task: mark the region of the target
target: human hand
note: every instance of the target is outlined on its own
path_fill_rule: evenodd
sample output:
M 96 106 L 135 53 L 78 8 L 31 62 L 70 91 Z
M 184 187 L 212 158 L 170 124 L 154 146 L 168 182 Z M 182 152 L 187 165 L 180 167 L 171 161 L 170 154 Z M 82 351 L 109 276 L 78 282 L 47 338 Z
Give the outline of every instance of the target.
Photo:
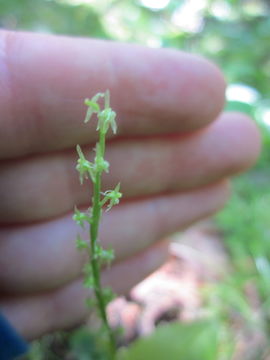
M 75 248 L 75 240 L 78 229 L 72 218 L 73 207 L 88 205 L 92 193 L 86 186 L 80 186 L 75 168 L 77 156 L 75 150 L 76 143 L 87 145 L 87 149 L 96 142 L 95 122 L 90 122 L 89 127 L 82 123 L 85 111 L 83 99 L 110 88 L 112 108 L 117 112 L 118 135 L 108 143 L 106 157 L 110 164 L 111 172 L 104 177 L 104 189 L 112 188 L 120 181 L 124 198 L 120 205 L 105 213 L 101 228 L 101 240 L 105 246 L 114 247 L 117 258 L 111 269 L 104 271 L 104 282 L 110 284 L 116 292 L 123 293 L 164 261 L 167 235 L 213 213 L 223 206 L 229 194 L 227 178 L 244 170 L 254 163 L 259 151 L 259 136 L 255 126 L 246 116 L 235 113 L 220 114 L 224 100 L 224 81 L 217 68 L 201 58 L 174 50 L 154 49 L 103 41 L 18 33 L 1 32 L 1 73 L 0 102 L 1 110 L 0 133 L 0 306 L 10 321 L 25 338 L 31 339 L 51 331 L 76 325 L 88 316 L 84 301 L 86 291 L 81 284 L 81 269 L 85 259 Z

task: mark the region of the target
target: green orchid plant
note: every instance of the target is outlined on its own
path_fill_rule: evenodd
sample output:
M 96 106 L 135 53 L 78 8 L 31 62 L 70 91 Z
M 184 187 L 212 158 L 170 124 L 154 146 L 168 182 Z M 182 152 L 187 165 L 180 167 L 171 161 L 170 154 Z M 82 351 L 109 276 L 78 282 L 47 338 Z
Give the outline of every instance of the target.
M 108 349 L 108 355 L 110 359 L 115 359 L 116 347 L 115 334 L 109 323 L 106 311 L 107 304 L 112 300 L 114 296 L 111 290 L 107 288 L 102 288 L 101 283 L 101 269 L 104 264 L 110 264 L 114 257 L 114 252 L 110 248 L 109 250 L 102 248 L 98 235 L 103 208 L 106 207 L 106 211 L 110 210 L 114 205 L 118 204 L 122 195 L 120 192 L 120 184 L 118 183 L 114 190 L 108 190 L 102 193 L 102 174 L 109 171 L 109 163 L 104 159 L 106 140 L 106 135 L 110 127 L 115 135 L 117 129 L 115 118 L 116 114 L 110 107 L 110 94 L 108 90 L 104 93 L 98 93 L 91 99 L 85 99 L 85 104 L 88 108 L 84 122 L 87 124 L 95 113 L 97 117 L 97 129 L 99 137 L 95 147 L 95 157 L 93 162 L 88 161 L 79 145 L 76 146 L 78 157 L 76 169 L 79 173 L 79 177 L 81 185 L 86 180 L 91 180 L 93 191 L 91 206 L 86 212 L 82 212 L 75 207 L 73 219 L 84 230 L 87 224 L 89 231 L 89 241 L 83 240 L 79 234 L 76 241 L 77 249 L 87 252 L 89 261 L 84 267 L 84 286 L 92 290 L 95 296 L 94 300 L 90 296 L 87 300 L 88 306 L 96 305 L 107 337 Z M 104 105 L 102 109 L 99 100 L 104 98 Z

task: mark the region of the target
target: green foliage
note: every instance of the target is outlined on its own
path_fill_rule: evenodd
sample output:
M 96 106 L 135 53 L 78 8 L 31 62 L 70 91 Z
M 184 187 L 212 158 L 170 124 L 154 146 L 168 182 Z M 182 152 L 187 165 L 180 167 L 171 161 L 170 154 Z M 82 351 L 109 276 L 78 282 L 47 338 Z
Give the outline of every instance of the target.
M 222 317 L 226 323 L 237 316 L 239 322 L 251 333 L 260 333 L 269 339 L 270 335 L 270 314 L 269 310 L 270 286 L 269 280 L 270 276 L 270 260 L 269 225 L 270 221 L 269 214 L 270 195 L 269 188 L 269 167 L 264 167 L 261 162 L 257 168 L 248 174 L 237 179 L 234 183 L 235 192 L 233 197 L 229 204 L 217 218 L 218 223 L 220 228 L 223 229 L 225 244 L 229 252 L 231 261 L 231 273 L 224 281 L 209 291 L 208 304 L 212 311 L 216 311 L 216 317 Z M 264 358 L 256 353 L 251 359 L 254 360 Z M 268 349 L 261 349 L 262 353 Z M 256 300 L 256 305 L 254 305 L 254 297 Z
M 95 334 L 90 333 L 89 329 L 81 328 L 81 329 L 74 331 L 69 340 L 70 347 L 71 353 L 76 359 L 81 360 L 108 360 L 99 348 L 102 348 L 101 344 L 98 344 L 97 338 Z
M 242 112 L 254 117 L 255 113 L 255 107 L 251 104 L 239 101 L 228 101 L 225 107 L 225 110 L 228 111 L 233 111 Z
M 70 337 L 69 334 L 62 332 L 51 334 L 43 337 L 42 341 L 35 341 L 32 343 L 31 350 L 27 355 L 19 358 L 21 360 L 62 360 L 65 356 L 67 349 L 69 345 L 69 341 Z
M 243 275 L 247 278 L 255 279 L 263 297 L 266 301 L 270 293 L 269 279 L 270 271 L 270 261 L 269 224 L 269 206 L 270 202 L 269 183 L 269 169 L 263 169 L 259 171 L 254 171 L 236 180 L 235 185 L 236 193 L 226 209 L 218 216 L 218 223 L 224 230 L 226 243 L 231 254 L 231 256 L 238 273 Z
M 122 350 L 119 355 L 119 360 L 130 360 L 149 359 L 162 360 L 166 359 L 175 360 L 217 360 L 219 350 L 218 329 L 215 323 L 203 321 L 189 324 L 172 323 L 168 325 L 164 325 L 159 327 L 154 334 L 148 337 L 138 340 L 127 349 Z
M 110 37 L 104 30 L 99 17 L 94 8 L 83 4 L 81 5 L 72 5 L 69 1 L 53 0 L 8 0 L 10 1 L 0 0 L 0 26 L 7 29 L 15 30 L 20 29 L 38 31 L 59 34 L 101 37 Z

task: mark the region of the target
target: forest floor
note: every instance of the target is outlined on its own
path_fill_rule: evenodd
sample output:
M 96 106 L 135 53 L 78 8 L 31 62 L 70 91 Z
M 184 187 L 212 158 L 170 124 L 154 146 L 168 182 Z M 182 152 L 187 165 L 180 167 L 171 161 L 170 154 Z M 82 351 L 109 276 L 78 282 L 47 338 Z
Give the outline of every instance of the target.
M 174 236 L 171 243 L 169 259 L 161 268 L 131 290 L 128 298 L 121 297 L 116 299 L 109 307 L 109 317 L 113 326 L 120 326 L 124 328 L 123 344 L 127 344 L 139 337 L 151 334 L 158 324 L 171 321 L 188 322 L 204 318 L 209 310 L 205 307 L 204 290 L 210 286 L 217 285 L 225 279 L 231 272 L 230 261 L 222 240 L 222 234 L 211 220 L 200 223 L 184 232 Z M 255 354 L 262 350 L 267 348 L 267 340 L 263 331 L 257 328 L 247 328 L 240 316 L 236 313 L 229 318 L 231 330 L 234 332 L 235 348 L 232 360 L 257 359 Z M 257 318 L 263 315 L 260 312 L 261 305 L 255 286 L 250 281 L 245 290 L 247 300 Z M 265 353 L 263 359 L 270 360 L 270 353 Z

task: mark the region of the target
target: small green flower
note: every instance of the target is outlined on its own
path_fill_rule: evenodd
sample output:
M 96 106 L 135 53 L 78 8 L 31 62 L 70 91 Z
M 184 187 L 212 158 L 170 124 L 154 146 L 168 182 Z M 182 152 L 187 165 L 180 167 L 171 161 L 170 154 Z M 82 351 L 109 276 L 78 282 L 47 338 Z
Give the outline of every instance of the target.
M 114 250 L 112 249 L 106 249 L 108 250 L 103 249 L 100 245 L 97 244 L 95 248 L 95 257 L 101 261 L 101 263 L 104 263 L 108 265 L 113 261 L 115 257 L 114 254 Z
M 110 127 L 111 127 L 114 134 L 116 133 L 117 129 L 116 120 L 115 122 L 116 114 L 110 107 L 110 94 L 108 90 L 104 93 L 99 93 L 95 95 L 92 99 L 85 99 L 84 104 L 89 107 L 88 108 L 86 114 L 85 120 L 84 121 L 85 123 L 89 122 L 93 114 L 96 113 L 98 118 L 98 122 L 96 130 L 99 131 L 99 130 L 104 134 L 106 134 L 109 128 Z M 100 97 L 104 97 L 104 109 L 102 110 L 101 111 L 100 106 L 98 103 L 99 98 L 102 98 Z
M 101 172 L 102 172 L 104 171 L 108 173 L 109 169 L 109 163 L 105 160 L 102 158 L 95 158 L 95 167 L 96 171 Z
M 114 300 L 116 296 L 113 291 L 108 287 L 106 287 L 102 289 L 102 294 L 103 300 L 107 306 L 112 300 Z
M 114 134 L 115 134 L 117 130 L 117 126 L 115 121 L 116 115 L 116 113 L 110 108 L 105 108 L 105 109 L 98 113 L 98 123 L 97 130 L 99 130 L 103 133 L 106 134 L 109 128 L 110 127 L 111 127 Z
M 91 216 L 90 218 L 89 214 L 81 212 L 75 206 L 75 212 L 73 216 L 73 220 L 78 224 L 76 225 L 82 226 L 80 227 L 84 228 L 84 223 L 86 222 L 90 223 L 91 219 Z
M 92 274 L 92 268 L 90 263 L 86 263 L 83 267 L 83 273 L 87 276 L 93 275 Z
M 80 235 L 77 235 L 76 242 L 76 248 L 79 250 L 83 250 L 88 248 L 89 246 L 87 242 L 82 239 Z
M 96 102 L 100 99 L 98 98 L 104 97 L 104 93 L 98 93 L 90 99 L 86 98 L 84 102 L 87 107 L 88 105 L 87 113 L 86 111 L 86 116 L 84 121 L 85 123 L 89 122 L 91 118 L 94 113 L 99 113 L 100 111 L 100 107 L 98 103 Z
M 104 193 L 104 197 L 101 203 L 102 207 L 108 200 L 109 202 L 106 212 L 112 208 L 112 206 L 119 204 L 120 198 L 122 197 L 122 193 L 120 192 L 119 191 L 120 187 L 120 183 L 118 183 L 114 190 L 109 190 Z
M 101 173 L 104 171 L 108 173 L 109 169 L 109 164 L 103 157 L 102 151 L 99 143 L 98 143 L 95 148 L 96 154 L 95 158 L 94 165 L 95 172 L 100 174 Z
M 94 288 L 94 279 L 92 275 L 88 276 L 85 276 L 83 283 L 83 285 L 85 288 L 92 289 Z
M 76 147 L 79 157 L 77 161 L 77 164 L 76 169 L 79 173 L 80 181 L 81 184 L 83 184 L 83 180 L 88 178 L 90 174 L 90 176 L 93 182 L 95 181 L 94 166 L 92 163 L 85 159 L 85 157 L 79 145 L 76 146 Z

